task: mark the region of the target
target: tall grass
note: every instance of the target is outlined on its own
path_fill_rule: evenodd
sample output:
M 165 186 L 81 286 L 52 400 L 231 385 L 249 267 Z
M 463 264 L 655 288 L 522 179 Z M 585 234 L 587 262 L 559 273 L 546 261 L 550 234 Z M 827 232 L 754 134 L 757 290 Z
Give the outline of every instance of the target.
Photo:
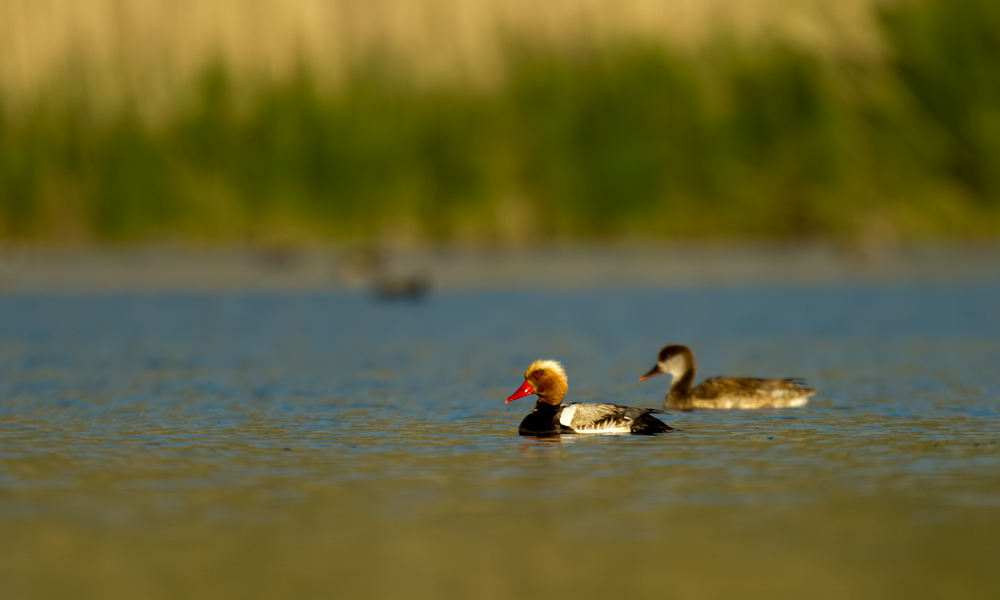
M 195 94 L 171 101 L 172 108 L 151 119 L 137 97 L 126 98 L 110 114 L 85 83 L 67 83 L 62 96 L 8 97 L 9 108 L 0 112 L 0 232 L 5 238 L 56 242 L 166 239 L 196 241 L 370 239 L 385 236 L 478 243 L 590 238 L 857 236 L 993 236 L 1000 227 L 1000 98 L 999 11 L 983 0 L 921 0 L 893 5 L 880 13 L 883 61 L 848 53 L 835 56 L 785 39 L 766 44 L 716 40 L 693 52 L 638 39 L 560 49 L 535 42 L 505 45 L 503 77 L 485 86 L 461 77 L 427 80 L 393 59 L 355 62 L 332 87 L 324 71 L 305 61 L 282 79 L 252 79 L 224 59 L 202 65 Z
M 126 100 L 141 98 L 142 110 L 155 114 L 177 105 L 177 89 L 201 73 L 210 60 L 224 64 L 235 78 L 284 79 L 304 65 L 321 84 L 334 83 L 373 55 L 399 61 L 425 82 L 458 79 L 478 84 L 500 81 L 506 61 L 505 45 L 512 39 L 553 50 L 605 45 L 620 40 L 638 40 L 673 47 L 694 48 L 721 33 L 747 41 L 776 38 L 825 54 L 858 56 L 878 52 L 877 30 L 870 9 L 878 0 L 840 0 L 834 3 L 805 0 L 554 0 L 541 3 L 531 0 L 287 0 L 0 0 L 0 89 L 9 99 L 34 101 L 34 94 L 69 75 L 86 75 L 86 94 L 98 105 L 116 106 Z

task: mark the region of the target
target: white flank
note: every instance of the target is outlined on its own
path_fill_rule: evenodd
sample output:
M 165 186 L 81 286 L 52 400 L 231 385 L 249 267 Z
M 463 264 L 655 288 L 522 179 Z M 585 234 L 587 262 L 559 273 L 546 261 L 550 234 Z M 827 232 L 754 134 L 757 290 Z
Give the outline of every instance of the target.
M 577 406 L 571 404 L 563 408 L 560 414 L 559 421 L 561 425 L 572 429 L 577 433 L 592 433 L 596 434 L 605 433 L 631 433 L 631 421 L 625 420 L 614 422 L 603 422 L 598 425 L 574 425 L 573 420 L 577 411 Z
M 575 427 L 573 428 L 576 433 L 590 433 L 599 434 L 603 433 L 607 434 L 614 433 L 631 433 L 630 421 L 622 421 L 620 422 L 606 422 L 596 426 L 589 426 Z
M 800 407 L 805 406 L 808 402 L 808 397 L 799 397 L 789 401 L 788 406 L 791 407 Z
M 562 425 L 566 427 L 572 427 L 572 421 L 576 411 L 577 407 L 573 405 L 566 406 L 561 412 L 559 420 Z

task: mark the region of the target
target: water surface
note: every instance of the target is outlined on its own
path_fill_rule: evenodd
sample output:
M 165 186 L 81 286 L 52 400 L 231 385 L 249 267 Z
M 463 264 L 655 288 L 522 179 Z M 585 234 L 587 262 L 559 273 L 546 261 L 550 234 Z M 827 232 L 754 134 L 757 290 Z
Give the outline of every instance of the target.
M 511 597 L 516 596 L 677 597 L 994 597 L 1000 590 L 1000 286 L 960 284 L 797 288 L 438 293 L 419 303 L 378 302 L 361 293 L 8 295 L 0 297 L 0 590 L 3 598 Z M 664 417 L 680 432 L 653 437 L 609 436 L 518 437 L 516 424 L 531 409 L 531 398 L 504 405 L 531 360 L 552 357 L 566 364 L 572 400 L 660 405 L 667 378 L 636 382 L 664 343 L 688 343 L 696 353 L 701 375 L 803 376 L 822 390 L 804 409 L 677 413 Z

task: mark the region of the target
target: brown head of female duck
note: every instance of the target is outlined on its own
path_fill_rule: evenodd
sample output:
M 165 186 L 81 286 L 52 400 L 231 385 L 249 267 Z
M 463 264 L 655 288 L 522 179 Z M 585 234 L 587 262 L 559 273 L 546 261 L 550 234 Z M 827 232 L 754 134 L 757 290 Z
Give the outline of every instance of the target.
M 667 345 L 661 349 L 655 366 L 638 380 L 641 381 L 665 373 L 670 374 L 673 379 L 664 401 L 664 408 L 681 410 L 706 409 L 748 409 L 798 407 L 806 405 L 809 397 L 818 392 L 816 388 L 806 387 L 802 379 L 764 379 L 748 377 L 717 377 L 705 380 L 698 387 L 693 387 L 696 371 L 694 355 L 688 347 L 681 345 Z
M 523 419 L 519 427 L 519 434 L 540 436 L 577 433 L 619 433 L 650 434 L 670 431 L 673 429 L 651 415 L 662 411 L 651 409 L 636 408 L 606 403 L 577 403 L 561 404 L 568 390 L 568 380 L 564 369 L 560 363 L 550 360 L 539 360 L 531 364 L 525 373 L 525 382 L 507 399 L 508 403 L 522 397 L 534 394 L 538 396 L 534 410 Z

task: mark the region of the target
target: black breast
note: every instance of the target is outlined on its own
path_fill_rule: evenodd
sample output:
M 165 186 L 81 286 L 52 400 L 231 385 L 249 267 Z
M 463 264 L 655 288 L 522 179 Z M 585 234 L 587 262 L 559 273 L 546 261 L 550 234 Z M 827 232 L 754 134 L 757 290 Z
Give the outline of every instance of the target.
M 519 435 L 549 435 L 572 432 L 572 430 L 562 425 L 559 421 L 559 415 L 562 408 L 545 403 L 537 402 L 534 410 L 523 419 L 519 427 Z

